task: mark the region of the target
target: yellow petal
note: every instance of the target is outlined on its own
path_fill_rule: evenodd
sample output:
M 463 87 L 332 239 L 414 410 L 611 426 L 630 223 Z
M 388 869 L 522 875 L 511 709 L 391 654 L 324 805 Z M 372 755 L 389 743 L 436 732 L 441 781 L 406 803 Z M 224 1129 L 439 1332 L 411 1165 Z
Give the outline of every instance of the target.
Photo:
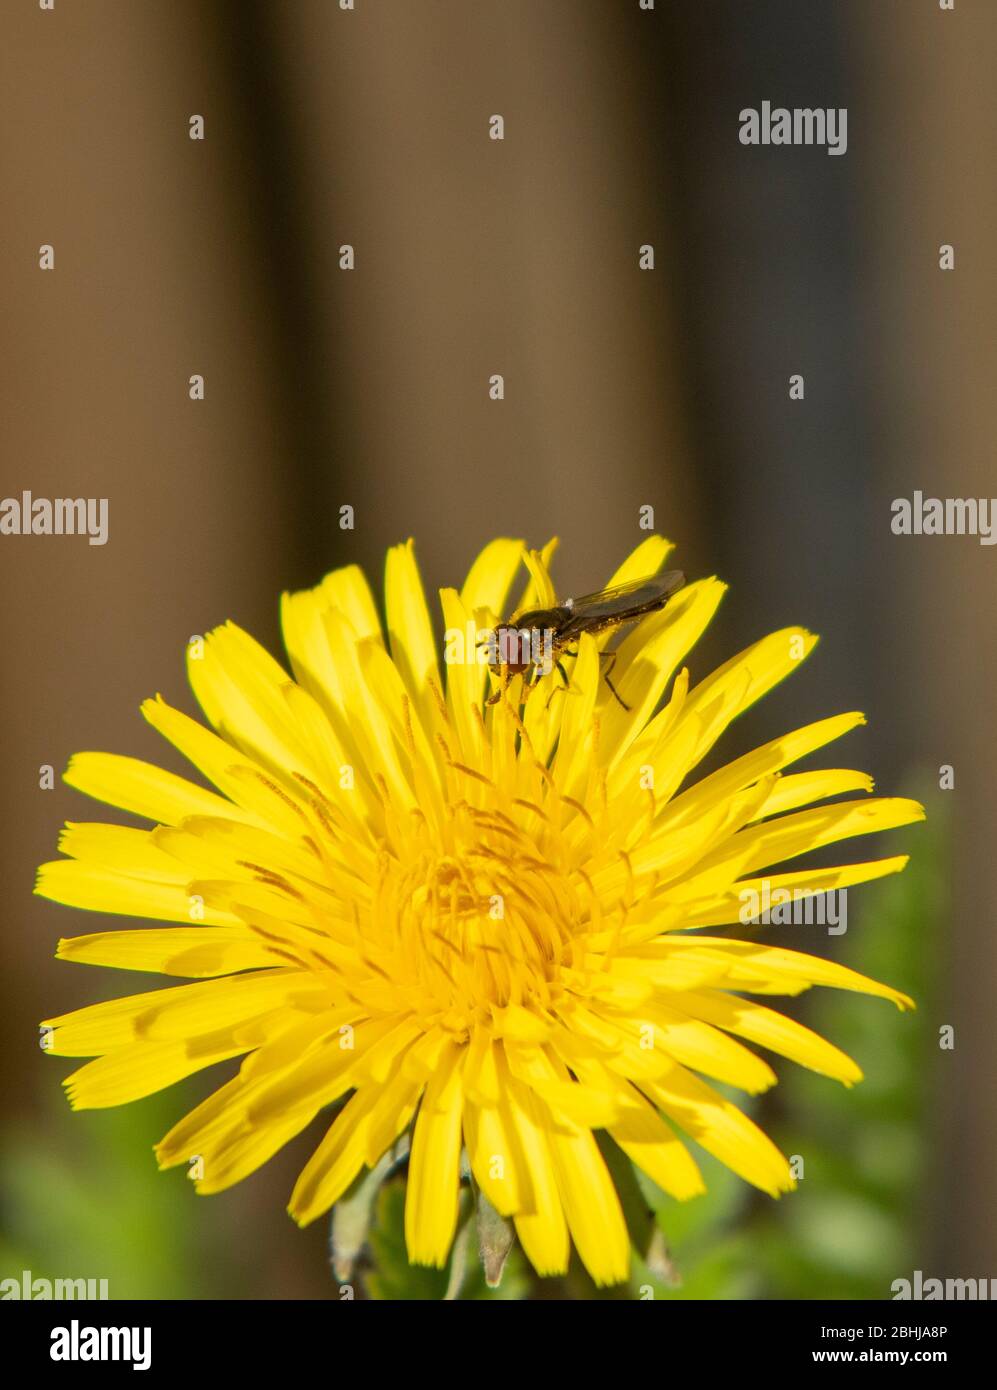
M 886 859 L 848 865 L 771 874 L 764 877 L 740 880 L 718 892 L 704 891 L 703 880 L 674 885 L 670 892 L 673 906 L 678 909 L 667 923 L 669 930 L 723 925 L 754 920 L 766 902 L 777 901 L 787 892 L 803 903 L 803 915 L 819 922 L 819 912 L 805 900 L 820 894 L 835 891 L 902 871 L 910 856 L 894 856 Z
M 188 675 L 193 691 L 207 718 L 223 737 L 282 782 L 295 771 L 314 778 L 318 770 L 292 718 L 282 690 L 291 678 L 265 649 L 234 623 L 228 622 L 205 635 L 202 652 L 188 646 Z
M 358 1024 L 350 1035 L 340 1034 L 338 1018 L 326 1043 L 297 1065 L 282 1070 L 255 1092 L 249 1104 L 248 1117 L 255 1124 L 262 1125 L 277 1121 L 283 1113 L 299 1108 L 309 1109 L 314 1113 L 352 1088 L 371 1081 L 376 1085 L 386 1081 L 396 1061 L 420 1030 L 410 1019 L 398 1025 L 390 1018 Z M 348 1006 L 343 1006 L 343 1018 L 348 1012 Z M 343 1047 L 344 1042 L 353 1043 L 351 1047 Z
M 216 981 L 166 988 L 97 1004 L 42 1021 L 44 1026 L 55 1030 L 48 1050 L 57 1055 L 85 1056 L 125 1049 L 133 1042 L 144 1041 L 194 1042 L 199 1034 L 209 1037 L 220 1029 L 251 1022 L 265 1016 L 282 1004 L 285 1008 L 303 1007 L 305 1012 L 313 1012 L 327 999 L 320 982 L 308 972 L 279 969 L 255 972 Z
M 202 920 L 206 925 L 235 925 L 237 920 L 232 914 L 204 906 L 183 882 L 158 882 L 147 878 L 129 877 L 90 863 L 78 860 L 59 860 L 40 865 L 35 893 L 67 906 L 86 910 L 185 923 Z
M 385 584 L 385 596 L 388 632 L 392 658 L 419 711 L 426 729 L 431 729 L 435 721 L 435 702 L 428 685 L 431 679 L 441 688 L 436 643 L 414 551 L 414 544 L 410 539 L 406 544 L 393 547 L 388 551 Z
M 127 1103 L 151 1095 L 208 1066 L 241 1054 L 254 1044 L 236 1042 L 227 1032 L 216 1042 L 205 1043 L 196 1050 L 185 1042 L 153 1042 L 133 1045 L 97 1058 L 71 1074 L 63 1083 L 73 1109 L 105 1108 Z
M 570 1231 L 580 1257 L 596 1284 L 602 1286 L 625 1281 L 629 1275 L 630 1241 L 617 1192 L 591 1131 L 568 1122 L 544 1123 L 544 1131 L 549 1145 L 558 1188 Z
M 678 825 L 704 808 L 735 794 L 754 782 L 793 763 L 842 736 L 854 728 L 865 723 L 864 714 L 853 712 L 813 723 L 773 740 L 738 758 L 696 783 L 672 801 L 666 812 L 665 821 L 671 826 Z
M 68 785 L 96 799 L 151 820 L 166 824 L 176 824 L 189 815 L 230 816 L 239 814 L 224 798 L 144 761 L 110 753 L 87 752 L 76 754 L 70 761 L 64 779 Z
M 615 766 L 645 728 L 678 665 L 703 634 L 713 617 L 727 587 L 714 578 L 694 583 L 674 597 L 664 609 L 641 622 L 619 647 L 612 667 L 611 678 L 619 699 L 607 687 L 603 697 L 601 745 L 610 769 Z
M 531 585 L 523 606 L 528 604 L 530 608 L 547 609 L 556 606 L 557 596 L 543 553 L 529 549 L 524 552 L 523 558 L 531 578 Z
M 795 951 L 727 939 L 698 936 L 684 939 L 687 945 L 694 953 L 727 961 L 730 988 L 755 992 L 794 994 L 815 984 L 874 995 L 890 1000 L 903 1010 L 915 1007 L 909 997 L 890 987 L 873 980 L 835 962 Z M 677 945 L 680 938 L 671 938 Z
M 410 1262 L 442 1267 L 446 1264 L 456 1227 L 458 1212 L 462 1097 L 461 1050 L 450 1043 L 442 1054 L 437 1068 L 425 1089 L 415 1125 L 410 1156 L 405 1211 L 405 1237 Z
M 554 1114 L 555 1120 L 565 1120 L 584 1127 L 603 1127 L 619 1118 L 619 1109 L 615 1097 L 604 1090 L 591 1088 L 569 1078 L 565 1068 L 557 1068 L 539 1047 L 512 1043 L 506 1040 L 505 1053 L 512 1074 L 529 1086 L 531 1090 Z
M 534 1198 L 528 1182 L 528 1174 L 509 1105 L 505 1100 L 494 1105 L 482 1106 L 467 1098 L 464 1104 L 463 1125 L 468 1158 L 475 1180 L 498 1212 L 504 1216 L 511 1216 L 520 1210 L 532 1208 Z
M 631 1086 L 632 1096 L 638 1104 L 627 1107 L 620 1121 L 608 1128 L 610 1135 L 628 1157 L 648 1175 L 662 1190 L 678 1200 L 684 1200 L 700 1194 L 706 1190 L 699 1168 L 685 1146 L 654 1108 L 637 1089 Z
M 357 565 L 349 565 L 333 572 L 316 588 L 282 596 L 281 618 L 284 641 L 293 670 L 299 681 L 328 709 L 342 706 L 343 690 L 338 671 L 337 641 L 331 635 L 326 619 L 331 612 L 336 614 L 341 630 L 347 632 L 352 646 L 363 639 L 383 640 L 375 603 L 365 576 Z
M 100 823 L 67 823 L 59 839 L 59 851 L 72 858 L 87 861 L 94 867 L 103 867 L 121 875 L 134 878 L 183 884 L 187 877 L 182 867 L 158 846 L 151 831 Z
M 790 627 L 767 636 L 727 662 L 690 692 L 682 716 L 687 719 L 701 717 L 702 725 L 695 760 L 699 761 L 731 722 L 735 718 L 797 668 L 813 649 L 818 639 L 803 628 Z
M 667 1005 L 656 1003 L 645 1008 L 648 1023 L 637 1021 L 636 1027 L 643 1034 L 641 1041 L 646 1047 L 659 1048 L 685 1065 L 714 1079 L 754 1094 L 765 1090 L 776 1083 L 775 1073 L 763 1060 L 696 1017 L 689 1017 L 683 1008 L 684 995 L 680 995 Z
M 824 799 L 855 791 L 872 792 L 873 780 L 869 775 L 859 771 L 843 769 L 818 769 L 812 771 L 779 777 L 770 794 L 757 813 L 759 819 L 782 814 Z
M 376 604 L 366 576 L 360 566 L 352 564 L 336 570 L 327 575 L 315 592 L 319 594 L 326 607 L 337 612 L 348 622 L 357 640 L 382 639 L 381 625 Z
M 657 574 L 674 547 L 673 543 L 658 535 L 650 535 L 639 543 L 608 580 L 606 587 L 611 588 Z
M 527 1257 L 541 1277 L 552 1277 L 566 1272 L 569 1255 L 568 1229 L 554 1171 L 549 1135 L 538 1119 L 537 1105 L 527 1088 L 505 1073 L 504 1084 L 533 1198 L 532 1209 L 519 1212 L 514 1219 L 515 1228 Z
M 774 1196 L 796 1187 L 788 1162 L 766 1135 L 735 1106 L 683 1068 L 676 1065 L 664 1078 L 640 1082 L 641 1088 L 689 1136 L 747 1181 Z
M 863 1079 L 861 1070 L 845 1053 L 803 1025 L 755 1002 L 714 991 L 708 993 L 690 991 L 681 997 L 680 1006 L 682 1011 L 746 1038 L 752 1042 L 769 1048 L 812 1070 L 839 1080 L 849 1086 Z
M 163 930 L 151 929 L 105 932 L 59 940 L 56 955 L 61 959 L 136 971 L 148 971 L 188 977 L 210 977 L 279 964 L 266 945 L 241 925 L 230 927 L 176 927 Z
M 217 1151 L 207 1158 L 201 1154 L 204 1173 L 194 1184 L 196 1191 L 203 1196 L 226 1190 L 254 1172 L 310 1123 L 313 1114 L 298 1111 L 282 1122 L 260 1127 L 246 1125 L 231 1133 L 224 1144 L 219 1145 Z
M 476 769 L 483 764 L 484 728 L 480 720 L 480 700 L 486 674 L 485 668 L 477 662 L 476 654 L 465 649 L 464 660 L 447 663 L 446 699 L 453 731 L 457 738 L 457 748 L 452 751 L 464 763 Z M 449 631 L 467 632 L 469 623 L 472 631 L 477 631 L 470 615 L 455 590 L 445 589 L 440 591 L 445 627 Z
M 742 830 L 697 865 L 696 880 L 708 873 L 734 873 L 740 875 L 855 836 L 891 829 L 923 820 L 925 813 L 920 803 L 904 798 L 877 798 L 867 801 L 842 802 L 803 811 Z
M 471 566 L 460 595 L 464 607 L 472 616 L 479 610 L 485 610 L 489 618 L 500 620 L 509 614 L 509 591 L 523 558 L 524 548 L 522 540 L 498 539 L 486 545 Z
M 324 1214 L 347 1190 L 363 1166 L 367 1131 L 374 1105 L 382 1093 L 376 1086 L 366 1086 L 352 1096 L 340 1112 L 317 1149 L 303 1169 L 294 1187 L 288 1208 L 289 1213 L 299 1225 L 305 1226 Z
M 151 725 L 178 750 L 234 804 L 226 806 L 226 814 L 234 821 L 260 823 L 256 808 L 247 804 L 242 792 L 246 782 L 233 774 L 233 764 L 246 762 L 244 757 L 227 742 L 195 720 L 168 705 L 160 695 L 154 700 L 145 700 L 141 707 L 142 714 Z

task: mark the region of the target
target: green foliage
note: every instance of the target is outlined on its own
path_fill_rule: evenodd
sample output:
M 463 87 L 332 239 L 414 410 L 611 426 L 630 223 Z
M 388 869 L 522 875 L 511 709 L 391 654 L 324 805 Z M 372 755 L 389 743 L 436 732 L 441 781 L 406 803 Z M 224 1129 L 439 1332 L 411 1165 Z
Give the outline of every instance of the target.
M 488 1289 L 476 1247 L 471 1195 L 466 1189 L 462 1194 L 460 1231 L 447 1267 L 442 1270 L 409 1264 L 404 1235 L 405 1178 L 388 1180 L 381 1188 L 376 1205 L 376 1220 L 369 1237 L 370 1261 L 362 1283 L 372 1299 L 441 1300 L 448 1296 L 468 1300 L 516 1300 L 526 1295 L 528 1283 L 521 1254 L 514 1248 L 510 1256 L 498 1289 Z
M 158 1123 L 154 1112 L 165 1109 L 160 1098 L 126 1109 L 74 1114 L 56 1097 L 47 1126 L 8 1140 L 0 1154 L 0 1188 L 7 1213 L 8 1242 L 0 1248 L 0 1268 L 6 1276 L 28 1268 L 36 1278 L 107 1278 L 110 1298 L 188 1298 L 208 1295 L 205 1280 L 206 1261 L 197 1254 L 201 1236 L 191 1200 L 158 1171 L 147 1136 L 169 1126 Z

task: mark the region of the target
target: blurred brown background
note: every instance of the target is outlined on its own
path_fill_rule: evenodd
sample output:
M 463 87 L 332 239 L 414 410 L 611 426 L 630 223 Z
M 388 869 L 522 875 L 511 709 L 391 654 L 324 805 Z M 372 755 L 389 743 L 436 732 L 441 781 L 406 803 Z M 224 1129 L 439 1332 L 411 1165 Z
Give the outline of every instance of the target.
M 845 753 L 893 792 L 952 763 L 950 907 L 940 924 L 945 965 L 929 1027 L 957 1026 L 923 1120 L 932 1161 L 910 1214 L 922 1268 L 937 1274 L 996 1275 L 995 964 L 994 550 L 969 537 L 895 538 L 889 530 L 893 497 L 994 495 L 997 178 L 997 8 L 988 0 L 811 3 L 661 0 L 647 13 L 633 0 L 358 0 L 352 13 L 330 0 L 56 0 L 52 12 L 9 0 L 0 19 L 0 175 L 3 193 L 0 495 L 108 497 L 110 540 L 0 536 L 3 596 L 3 1129 L 35 1177 L 15 1179 L 4 1198 L 13 1251 L 28 1245 L 19 1192 L 42 1190 L 50 1164 L 79 1175 L 79 1198 L 126 1220 L 100 1156 L 109 1116 L 68 1116 L 57 1083 L 67 1064 L 45 1059 L 35 1044 L 38 1018 L 121 991 L 122 977 L 53 962 L 54 940 L 98 925 L 31 897 L 34 866 L 52 855 L 62 819 L 99 819 L 101 809 L 62 789 L 39 791 L 38 767 L 96 747 L 173 762 L 136 710 L 156 690 L 188 706 L 181 660 L 187 638 L 230 615 L 276 649 L 278 594 L 355 559 L 378 575 L 385 545 L 414 534 L 429 588 L 457 582 L 482 542 L 496 534 L 563 538 L 558 573 L 565 592 L 595 589 L 639 539 L 638 507 L 649 503 L 687 574 L 719 573 L 733 585 L 696 672 L 784 622 L 802 621 L 826 638 L 812 663 L 738 727 L 736 746 L 840 709 L 864 708 L 871 720 Z M 141 1291 L 279 1297 L 327 1293 L 320 1228 L 299 1234 L 282 1210 L 307 1144 L 298 1144 L 233 1193 L 196 1203 L 201 1240 L 175 1249 Z M 739 145 L 738 112 L 762 104 L 848 107 L 848 153 Z M 134 1151 L 152 1174 L 127 1200 L 165 1203 L 162 1237 L 196 1199 L 177 1174 L 156 1177 L 148 1149 L 200 1088 L 133 1107 Z M 99 1221 L 77 1272 L 105 1274 Z M 940 243 L 955 245 L 956 270 L 938 270 Z M 641 244 L 655 245 L 655 271 L 637 270 Z M 805 375 L 805 401 L 789 401 L 788 377 Z M 38 270 L 40 244 L 55 246 L 55 271 Z M 356 247 L 356 270 L 339 270 L 340 244 Z M 339 530 L 338 508 L 356 507 L 356 531 Z M 505 376 L 505 401 L 488 399 L 490 374 Z M 191 374 L 205 376 L 205 400 L 187 398 Z M 206 139 L 188 139 L 190 115 L 204 115 Z M 492 114 L 505 117 L 505 141 L 487 138 Z

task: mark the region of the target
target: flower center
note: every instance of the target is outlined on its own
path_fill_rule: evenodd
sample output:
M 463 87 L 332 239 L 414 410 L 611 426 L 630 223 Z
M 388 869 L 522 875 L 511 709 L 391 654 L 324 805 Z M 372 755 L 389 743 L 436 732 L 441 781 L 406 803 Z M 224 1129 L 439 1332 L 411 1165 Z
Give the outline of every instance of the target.
M 459 807 L 441 835 L 424 826 L 404 858 L 387 850 L 382 857 L 369 928 L 382 967 L 403 1002 L 425 1022 L 432 1018 L 459 1033 L 492 1019 L 496 1012 L 512 1005 L 549 1011 L 560 993 L 559 974 L 565 945 L 579 929 L 572 919 L 576 903 L 569 879 L 552 865 L 533 837 L 500 814 Z

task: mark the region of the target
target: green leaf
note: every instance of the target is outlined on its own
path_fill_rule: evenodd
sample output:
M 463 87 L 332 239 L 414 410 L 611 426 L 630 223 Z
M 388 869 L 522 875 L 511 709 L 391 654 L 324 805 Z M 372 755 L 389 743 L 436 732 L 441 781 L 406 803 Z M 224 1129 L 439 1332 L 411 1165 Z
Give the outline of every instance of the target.
M 382 1184 L 376 1204 L 376 1219 L 368 1240 L 371 1264 L 364 1276 L 364 1285 L 370 1297 L 379 1300 L 443 1300 L 449 1296 L 464 1301 L 494 1300 L 505 1301 L 522 1299 L 528 1294 L 530 1285 L 518 1247 L 510 1251 L 499 1288 L 489 1288 L 476 1248 L 470 1193 L 462 1193 L 462 1213 L 464 1220 L 458 1239 L 467 1243 L 461 1248 L 455 1240 L 455 1249 L 445 1270 L 409 1264 L 404 1234 L 405 1179 L 400 1177 Z

